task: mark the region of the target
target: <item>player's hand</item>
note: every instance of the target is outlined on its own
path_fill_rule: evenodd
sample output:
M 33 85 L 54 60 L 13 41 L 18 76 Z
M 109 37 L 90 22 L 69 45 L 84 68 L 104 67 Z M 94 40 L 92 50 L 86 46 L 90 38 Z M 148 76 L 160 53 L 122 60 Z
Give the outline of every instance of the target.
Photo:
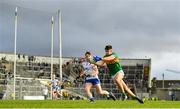
M 94 56 L 94 61 L 96 62 L 102 60 L 102 58 L 98 56 Z

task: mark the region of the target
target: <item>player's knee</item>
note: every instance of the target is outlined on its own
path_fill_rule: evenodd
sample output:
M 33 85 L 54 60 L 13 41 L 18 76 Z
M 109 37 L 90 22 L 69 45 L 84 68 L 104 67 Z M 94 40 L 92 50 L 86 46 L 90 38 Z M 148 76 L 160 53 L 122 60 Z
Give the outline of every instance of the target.
M 116 78 L 114 79 L 115 83 L 122 82 L 122 79 L 120 78 Z

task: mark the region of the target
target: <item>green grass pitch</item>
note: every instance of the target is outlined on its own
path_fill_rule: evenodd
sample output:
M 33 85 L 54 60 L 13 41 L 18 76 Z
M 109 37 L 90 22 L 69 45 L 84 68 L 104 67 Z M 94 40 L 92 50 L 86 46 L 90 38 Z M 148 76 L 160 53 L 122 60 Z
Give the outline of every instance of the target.
M 0 103 L 0 108 L 180 108 L 180 101 L 148 101 L 143 104 L 140 104 L 136 101 L 130 100 L 126 101 L 122 101 L 118 100 L 117 101 L 109 100 L 96 100 L 95 103 L 90 103 L 86 100 L 74 100 L 76 101 L 68 100 L 46 100 L 42 101 L 32 100 L 34 101 L 26 100 L 1 100 Z

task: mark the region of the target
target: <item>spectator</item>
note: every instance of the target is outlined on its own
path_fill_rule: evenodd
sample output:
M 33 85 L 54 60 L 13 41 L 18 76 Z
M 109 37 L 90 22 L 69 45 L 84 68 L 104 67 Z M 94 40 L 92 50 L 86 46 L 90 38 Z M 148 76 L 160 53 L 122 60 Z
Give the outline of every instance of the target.
M 43 89 L 43 95 L 45 99 L 46 100 L 48 96 L 48 88 L 45 84 L 45 87 Z

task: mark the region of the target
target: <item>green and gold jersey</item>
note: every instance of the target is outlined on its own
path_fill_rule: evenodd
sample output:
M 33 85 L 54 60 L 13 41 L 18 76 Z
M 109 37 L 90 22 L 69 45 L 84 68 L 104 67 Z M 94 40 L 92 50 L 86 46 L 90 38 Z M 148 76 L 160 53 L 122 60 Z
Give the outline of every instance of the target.
M 105 55 L 104 57 L 112 56 L 113 55 L 115 58 L 113 61 L 107 62 L 106 63 L 109 70 L 109 74 L 110 76 L 114 76 L 118 71 L 122 70 L 122 67 L 119 61 L 120 61 L 119 57 L 116 53 L 112 53 L 111 55 Z

